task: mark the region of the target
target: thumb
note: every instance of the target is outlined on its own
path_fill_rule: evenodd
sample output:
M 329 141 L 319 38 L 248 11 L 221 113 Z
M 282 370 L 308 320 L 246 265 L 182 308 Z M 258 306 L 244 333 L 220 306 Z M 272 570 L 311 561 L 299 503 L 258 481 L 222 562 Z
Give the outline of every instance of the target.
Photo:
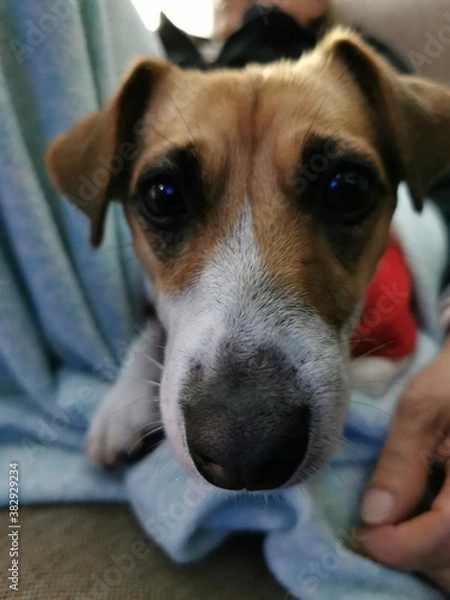
M 369 526 L 394 523 L 402 520 L 417 507 L 425 494 L 430 466 L 433 461 L 433 454 L 435 439 L 432 428 L 426 416 L 429 412 L 424 404 L 407 394 L 401 400 L 385 445 L 371 479 L 362 504 L 361 513 L 362 520 Z

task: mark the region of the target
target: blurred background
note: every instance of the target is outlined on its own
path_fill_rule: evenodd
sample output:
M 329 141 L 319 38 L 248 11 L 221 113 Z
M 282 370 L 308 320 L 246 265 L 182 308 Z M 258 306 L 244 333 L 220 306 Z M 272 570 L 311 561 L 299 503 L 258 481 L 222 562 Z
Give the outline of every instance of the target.
M 181 29 L 194 36 L 204 38 L 208 37 L 212 34 L 213 26 L 214 0 L 196 0 L 195 6 L 190 2 L 183 3 L 178 0 L 154 0 L 150 2 L 147 0 L 131 0 L 148 29 L 152 31 L 156 31 L 159 25 L 161 11 L 163 11 L 172 22 Z

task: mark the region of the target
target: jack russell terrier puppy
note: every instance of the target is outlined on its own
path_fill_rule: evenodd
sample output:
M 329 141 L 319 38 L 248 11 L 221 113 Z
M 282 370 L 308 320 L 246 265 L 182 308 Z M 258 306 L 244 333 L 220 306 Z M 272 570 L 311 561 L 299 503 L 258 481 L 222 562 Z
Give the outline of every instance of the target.
M 388 243 L 399 183 L 406 181 L 418 211 L 431 181 L 450 163 L 450 90 L 419 78 L 400 75 L 354 33 L 339 28 L 327 34 L 315 49 L 298 60 L 215 72 L 185 71 L 167 62 L 148 59 L 136 64 L 112 102 L 55 140 L 48 154 L 48 168 L 58 189 L 90 217 L 92 245 L 99 245 L 109 201 L 120 200 L 132 231 L 134 247 L 153 284 L 157 318 L 151 319 L 93 420 L 88 439 L 88 452 L 95 461 L 110 465 L 127 452 L 161 414 L 165 431 L 181 463 L 217 486 L 229 489 L 267 490 L 297 484 L 326 464 L 340 440 L 350 396 L 350 337 L 358 321 L 367 290 Z M 130 402 L 130 390 L 138 379 L 145 386 L 141 402 Z M 96 185 L 95 198 L 82 193 L 86 179 Z M 156 385 L 159 389 L 160 403 L 153 401 Z M 108 177 L 97 176 L 108 165 Z

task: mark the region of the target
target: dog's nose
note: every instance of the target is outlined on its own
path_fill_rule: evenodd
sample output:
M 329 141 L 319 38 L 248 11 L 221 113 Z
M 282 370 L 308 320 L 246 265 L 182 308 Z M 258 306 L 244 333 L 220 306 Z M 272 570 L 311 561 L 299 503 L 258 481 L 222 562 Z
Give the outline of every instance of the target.
M 277 488 L 289 481 L 305 457 L 308 447 L 310 423 L 310 412 L 305 396 L 300 388 L 297 371 L 287 357 L 274 346 L 255 347 L 244 342 L 241 336 L 238 344 L 226 339 L 219 349 L 214 370 L 208 373 L 198 364 L 193 365 L 191 376 L 184 388 L 183 409 L 187 442 L 191 456 L 198 470 L 206 480 L 219 487 L 234 489 L 260 490 Z
M 264 405 L 258 410 L 254 405 L 250 411 L 243 407 L 237 412 L 228 406 L 219 406 L 213 401 L 201 401 L 186 412 L 187 419 L 186 424 L 187 440 L 192 459 L 201 475 L 209 482 L 219 487 L 230 489 L 264 490 L 278 488 L 289 480 L 301 463 L 307 452 L 310 420 L 309 410 L 305 407 L 299 406 L 288 409 L 284 407 L 275 407 L 271 410 L 264 410 Z

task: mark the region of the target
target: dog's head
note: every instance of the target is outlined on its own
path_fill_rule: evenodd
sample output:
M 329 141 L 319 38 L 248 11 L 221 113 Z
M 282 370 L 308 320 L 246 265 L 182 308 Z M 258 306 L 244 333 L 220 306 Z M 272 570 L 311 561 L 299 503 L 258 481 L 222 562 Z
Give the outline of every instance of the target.
M 348 400 L 348 338 L 355 325 L 369 283 L 386 246 L 399 181 L 406 180 L 418 210 L 430 181 L 450 162 L 450 93 L 445 89 L 415 78 L 398 75 L 353 33 L 337 29 L 300 61 L 205 74 L 178 68 L 162 61 L 146 60 L 135 67 L 116 96 L 102 112 L 93 114 L 54 142 L 48 157 L 49 169 L 59 189 L 91 217 L 93 244 L 99 244 L 108 201 L 120 198 L 133 233 L 135 247 L 152 280 L 157 296 L 157 313 L 167 333 L 165 367 L 161 385 L 161 408 L 166 431 L 181 460 L 213 483 L 224 488 L 270 489 L 298 482 L 327 462 L 341 434 Z

